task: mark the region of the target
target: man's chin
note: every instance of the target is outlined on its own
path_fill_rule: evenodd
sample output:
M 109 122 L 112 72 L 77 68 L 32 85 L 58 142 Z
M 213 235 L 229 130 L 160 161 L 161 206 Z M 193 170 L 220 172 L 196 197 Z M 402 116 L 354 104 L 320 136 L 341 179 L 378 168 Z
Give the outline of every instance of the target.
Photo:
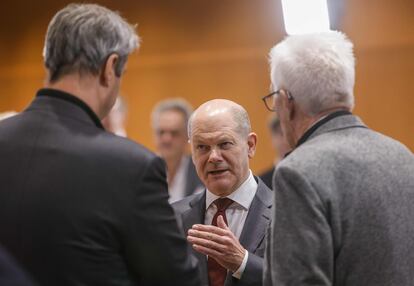
M 227 180 L 223 178 L 221 179 L 217 179 L 213 182 L 206 184 L 209 191 L 216 195 L 220 196 L 224 196 L 230 194 L 232 191 L 232 187 L 233 185 Z

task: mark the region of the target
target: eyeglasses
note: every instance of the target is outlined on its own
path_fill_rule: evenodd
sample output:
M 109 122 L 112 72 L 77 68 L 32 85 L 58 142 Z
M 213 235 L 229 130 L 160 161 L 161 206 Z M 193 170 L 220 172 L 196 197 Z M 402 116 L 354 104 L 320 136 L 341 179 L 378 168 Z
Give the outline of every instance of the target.
M 274 107 L 274 95 L 279 94 L 281 90 L 277 90 L 263 97 L 262 98 L 263 101 L 267 109 L 272 112 L 275 112 L 276 110 Z M 285 89 L 285 93 L 286 93 L 289 100 L 293 100 L 293 98 L 289 91 L 286 91 Z

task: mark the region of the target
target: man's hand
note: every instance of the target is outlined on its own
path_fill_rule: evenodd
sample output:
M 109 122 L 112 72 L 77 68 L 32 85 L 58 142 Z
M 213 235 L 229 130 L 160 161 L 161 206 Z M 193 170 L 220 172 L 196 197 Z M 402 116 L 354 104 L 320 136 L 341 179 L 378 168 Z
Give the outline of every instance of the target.
M 199 252 L 213 258 L 221 265 L 225 268 L 233 272 L 236 272 L 242 263 L 245 255 L 246 251 L 241 245 L 238 240 L 225 223 L 223 218 L 220 214 L 217 219 L 217 226 L 196 224 L 188 232 L 187 240 L 191 243 L 194 249 Z

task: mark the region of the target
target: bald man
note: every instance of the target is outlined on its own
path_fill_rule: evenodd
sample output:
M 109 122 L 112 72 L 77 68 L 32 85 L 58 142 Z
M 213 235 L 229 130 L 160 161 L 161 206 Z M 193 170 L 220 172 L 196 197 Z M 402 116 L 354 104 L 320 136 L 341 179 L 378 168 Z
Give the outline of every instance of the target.
M 180 224 L 195 255 L 199 261 L 199 272 L 203 285 L 217 286 L 244 285 L 262 285 L 263 256 L 265 247 L 264 240 L 265 233 L 270 221 L 273 196 L 273 192 L 257 177 L 253 175 L 249 167 L 249 160 L 254 157 L 258 135 L 252 132 L 248 115 L 243 107 L 229 100 L 217 99 L 202 104 L 190 117 L 188 130 L 192 153 L 192 157 L 198 175 L 206 188 L 203 192 L 193 195 L 173 204 Z

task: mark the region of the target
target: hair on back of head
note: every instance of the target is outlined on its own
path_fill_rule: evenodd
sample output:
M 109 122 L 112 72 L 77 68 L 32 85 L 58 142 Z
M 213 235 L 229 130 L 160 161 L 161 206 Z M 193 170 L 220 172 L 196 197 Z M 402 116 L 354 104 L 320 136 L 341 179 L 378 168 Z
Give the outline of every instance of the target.
M 355 79 L 355 60 L 353 52 L 353 45 L 342 32 L 334 31 L 320 33 L 288 36 L 281 42 L 271 49 L 270 54 L 271 75 L 272 85 L 278 89 L 283 88 L 289 91 L 295 100 L 300 104 L 304 111 L 310 115 L 315 115 L 328 109 L 338 107 L 344 107 L 352 109 L 354 105 L 354 98 L 353 91 Z
M 47 32 L 43 51 L 44 63 L 49 72 L 49 81 L 54 82 L 64 75 L 73 73 L 97 75 L 103 65 L 111 54 L 117 54 L 119 57 L 115 67 L 115 72 L 118 77 L 121 75 L 129 54 L 139 46 L 139 38 L 135 31 L 135 27 L 127 23 L 119 14 L 104 7 L 94 4 L 70 4 L 56 13 L 49 24 Z

